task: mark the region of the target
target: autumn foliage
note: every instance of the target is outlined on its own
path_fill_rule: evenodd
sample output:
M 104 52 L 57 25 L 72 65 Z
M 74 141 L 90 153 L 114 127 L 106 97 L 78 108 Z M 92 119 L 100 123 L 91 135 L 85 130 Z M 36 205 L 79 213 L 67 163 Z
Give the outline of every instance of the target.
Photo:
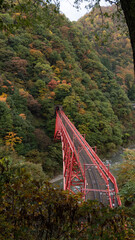
M 14 146 L 15 148 L 16 143 L 21 143 L 22 141 L 21 137 L 18 137 L 16 133 L 12 132 L 9 132 L 8 135 L 5 136 L 5 140 L 6 146 L 9 146 L 13 152 L 14 150 L 15 152 Z
M 34 240 L 38 239 L 43 240 L 60 239 L 58 240 L 67 239 L 103 239 L 107 238 L 108 240 L 123 239 L 134 239 L 134 229 L 133 231 L 130 218 L 124 209 L 109 209 L 108 207 L 104 207 L 96 201 L 82 202 L 80 196 L 75 195 L 73 196 L 66 192 L 57 189 L 53 187 L 47 182 L 41 182 L 33 179 L 31 173 L 26 171 L 25 167 L 20 165 L 12 166 L 8 159 L 0 159 L 0 178 L 1 182 L 0 187 L 0 193 L 2 197 L 0 199 L 0 236 L 1 240 L 10 239 L 21 239 L 23 240 L 28 239 Z

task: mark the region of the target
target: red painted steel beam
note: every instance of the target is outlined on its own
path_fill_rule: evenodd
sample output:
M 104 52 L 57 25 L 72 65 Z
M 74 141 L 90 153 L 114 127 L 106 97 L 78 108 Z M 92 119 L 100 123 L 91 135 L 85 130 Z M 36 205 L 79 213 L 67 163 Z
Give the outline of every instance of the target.
M 79 132 L 72 123 L 67 117 L 64 113 L 63 111 L 60 111 L 63 118 L 71 125 L 75 135 L 75 133 L 77 133 L 76 137 L 82 140 L 82 144 L 89 156 L 92 161 L 95 165 L 99 166 L 99 172 L 102 174 L 105 181 L 107 185 L 109 185 L 108 180 L 109 178 L 114 185 L 115 191 L 117 197 L 118 205 L 121 205 L 121 201 L 119 196 L 118 193 L 118 189 L 117 185 L 116 180 L 114 177 L 106 167 L 94 151 L 89 145 Z M 108 191 L 110 203 L 110 205 L 112 205 L 111 202 L 110 190 L 108 186 Z
M 84 172 L 82 168 L 82 167 L 78 158 L 78 155 L 76 151 L 73 143 L 68 133 L 67 132 L 65 127 L 60 117 L 56 111 L 56 117 L 55 130 L 54 139 L 59 140 L 61 139 L 62 145 L 63 164 L 63 180 L 64 190 L 68 190 L 73 193 L 76 192 L 76 193 L 82 191 L 80 190 L 84 188 L 85 180 Z
M 85 194 L 89 192 L 104 192 L 108 195 L 110 208 L 111 207 L 113 207 L 112 192 L 115 192 L 118 203 L 118 205 L 121 205 L 121 202 L 119 196 L 117 196 L 118 192 L 116 181 L 114 177 L 109 171 L 94 151 L 88 144 L 82 136 L 77 130 L 67 117 L 62 110 L 60 110 L 56 112 L 55 134 L 54 135 L 54 139 L 60 140 L 60 138 L 62 143 L 63 163 L 63 174 L 64 186 L 64 190 L 68 190 L 73 193 L 80 192 L 81 190 Z M 93 189 L 87 189 L 86 184 L 86 165 L 88 170 L 89 166 L 94 165 L 105 183 L 106 189 L 97 189 L 91 188 Z M 89 157 L 89 158 L 92 162 L 92 164 L 85 164 L 83 167 L 79 159 L 79 153 L 83 149 L 85 149 L 85 151 Z M 74 145 L 74 141 L 75 137 L 81 146 L 77 150 Z M 111 190 L 109 186 L 109 181 L 111 181 L 112 182 L 114 186 L 114 190 Z M 68 135 L 69 128 L 71 132 L 69 136 L 69 133 Z M 72 140 L 70 136 L 71 134 L 72 136 Z M 64 119 L 64 124 L 63 122 Z
M 109 203 L 111 208 L 113 207 L 112 202 L 111 196 L 110 193 L 109 184 L 107 176 L 105 174 L 96 162 L 94 158 L 90 155 L 88 150 L 85 146 L 84 143 L 81 143 L 83 148 L 84 148 L 87 153 L 94 164 L 97 166 L 98 170 L 102 176 L 106 184 L 107 190 L 108 191 Z M 74 126 L 66 116 L 64 113 L 64 112 L 61 111 L 61 115 L 65 118 L 66 118 L 66 119 L 68 122 L 69 123 L 72 125 L 72 129 L 74 133 L 74 135 L 76 135 L 76 137 L 80 140 L 79 138 L 76 134 L 76 132 L 77 130 Z M 84 193 L 86 193 L 87 189 L 86 191 L 86 180 L 85 183 Z M 80 134 L 79 131 L 78 133 Z

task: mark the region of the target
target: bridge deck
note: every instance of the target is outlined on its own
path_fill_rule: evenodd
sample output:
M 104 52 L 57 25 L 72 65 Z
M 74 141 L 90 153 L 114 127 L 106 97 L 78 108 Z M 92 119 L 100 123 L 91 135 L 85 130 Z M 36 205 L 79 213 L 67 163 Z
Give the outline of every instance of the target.
M 75 151 L 78 154 L 80 163 L 85 174 L 86 181 L 85 188 L 86 195 L 86 199 L 97 200 L 101 202 L 105 205 L 109 205 L 109 195 L 112 202 L 115 207 L 119 205 L 117 199 L 115 185 L 113 179 L 114 178 L 98 157 L 94 151 L 91 148 L 82 136 L 70 121 L 64 113 L 63 111 L 58 111 L 57 115 L 58 114 L 70 138 L 74 145 Z

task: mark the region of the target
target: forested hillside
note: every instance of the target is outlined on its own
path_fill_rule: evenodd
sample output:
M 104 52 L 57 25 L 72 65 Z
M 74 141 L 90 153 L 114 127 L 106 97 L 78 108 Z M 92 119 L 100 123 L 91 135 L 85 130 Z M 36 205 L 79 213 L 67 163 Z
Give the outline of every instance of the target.
M 0 91 L 0 128 L 1 146 L 5 145 L 11 150 L 25 157 L 28 162 L 41 164 L 46 174 L 52 175 L 57 173 L 60 169 L 61 161 L 61 146 L 57 143 L 53 143 L 53 138 L 55 123 L 55 106 L 58 104 L 62 105 L 65 112 L 81 133 L 86 135 L 86 139 L 91 146 L 97 146 L 101 155 L 115 150 L 120 146 L 134 139 L 134 123 L 133 110 L 128 95 L 133 85 L 131 65 L 132 65 L 131 49 L 128 38 L 119 34 L 112 22 L 110 27 L 115 30 L 112 36 L 113 40 L 109 38 L 108 42 L 100 44 L 94 40 L 96 31 L 98 37 L 98 32 L 100 17 L 93 17 L 97 20 L 92 25 L 87 15 L 77 23 L 70 23 L 64 16 L 60 15 L 56 12 L 51 13 L 53 6 L 48 9 L 48 16 L 50 13 L 51 24 L 44 19 L 39 21 L 34 21 L 28 27 L 25 21 L 16 27 L 16 24 L 19 13 L 14 13 L 13 16 L 4 14 L 5 28 L 0 34 L 0 82 L 1 86 Z M 11 22 L 14 23 L 10 31 L 6 30 L 6 26 Z M 40 8 L 38 13 L 44 10 Z M 123 51 L 122 43 L 125 46 Z M 24 20 L 28 18 L 24 16 Z
M 129 37 L 127 28 L 124 21 L 123 17 L 117 12 L 116 5 L 113 5 L 109 7 L 102 7 L 102 14 L 99 8 L 94 9 L 94 10 L 80 19 L 77 24 L 78 24 L 79 28 L 84 35 L 88 38 L 88 40 L 92 42 L 96 50 L 101 61 L 106 67 L 109 70 L 116 74 L 117 81 L 125 91 L 130 99 L 134 101 L 135 95 L 135 91 L 134 80 L 133 75 L 134 77 L 133 68 L 133 56 Z
M 134 111 L 131 101 L 135 101 L 133 78 L 131 49 L 128 37 L 121 34 L 109 19 L 110 27 L 105 29 L 103 42 L 101 38 L 100 17 L 97 10 L 93 14 L 95 21 L 89 20 L 89 15 L 84 16 L 80 21 L 72 23 L 59 13 L 53 5 L 46 4 L 29 1 L 27 3 L 23 0 L 11 7 L 8 1 L 0 1 L 0 25 L 1 29 L 0 36 L 0 240 L 39 240 L 100 239 L 115 240 L 134 239 L 135 234 L 134 173 L 134 151 L 125 152 L 125 162 L 115 168 L 124 207 L 122 208 L 110 209 L 95 201 L 82 202 L 82 198 L 57 189 L 51 186 L 47 180 L 62 171 L 61 143 L 55 143 L 53 139 L 55 124 L 55 108 L 58 104 L 62 105 L 65 112 L 81 133 L 86 135 L 86 139 L 92 147 L 96 145 L 101 156 L 117 150 L 121 146 L 125 146 L 129 143 L 134 141 L 135 131 Z M 114 11 L 109 7 L 107 11 Z

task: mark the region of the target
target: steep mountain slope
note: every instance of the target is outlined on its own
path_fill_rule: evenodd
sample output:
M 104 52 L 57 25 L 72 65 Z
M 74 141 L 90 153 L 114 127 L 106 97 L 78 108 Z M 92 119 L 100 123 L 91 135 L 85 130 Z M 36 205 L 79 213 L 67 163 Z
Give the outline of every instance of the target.
M 5 144 L 20 154 L 25 156 L 29 161 L 36 163 L 42 163 L 44 171 L 48 174 L 55 174 L 59 169 L 61 158 L 61 152 L 60 145 L 52 143 L 55 124 L 55 106 L 59 104 L 63 105 L 64 111 L 74 123 L 80 132 L 86 135 L 86 139 L 91 146 L 97 146 L 101 153 L 105 153 L 114 150 L 123 143 L 127 143 L 134 136 L 133 125 L 134 121 L 132 108 L 127 95 L 120 84 L 113 69 L 108 67 L 103 60 L 98 50 L 93 48 L 93 44 L 89 38 L 85 36 L 85 29 L 82 30 L 81 23 L 75 24 L 68 21 L 65 17 L 55 13 L 53 17 L 52 24 L 48 26 L 43 20 L 38 25 L 35 21 L 31 27 L 21 26 L 8 35 L 4 31 L 0 33 L 0 85 L 0 108 L 1 112 L 0 121 L 0 126 L 1 130 L 0 135 L 2 144 Z M 104 53 L 107 59 L 108 55 Z M 122 60 L 124 55 L 121 55 Z M 94 33 L 88 32 L 92 35 Z M 14 21 L 16 15 L 13 18 Z
M 117 12 L 116 5 L 108 7 L 102 7 L 102 16 L 101 14 L 101 10 L 97 8 L 93 11 L 91 13 L 87 14 L 78 21 L 78 26 L 81 31 L 88 40 L 92 42 L 96 50 L 101 61 L 106 67 L 106 68 L 114 73 L 117 81 L 126 92 L 131 100 L 134 100 L 135 96 L 134 92 L 133 63 L 132 51 L 129 37 L 128 36 L 128 31 L 124 20 L 121 15 Z

